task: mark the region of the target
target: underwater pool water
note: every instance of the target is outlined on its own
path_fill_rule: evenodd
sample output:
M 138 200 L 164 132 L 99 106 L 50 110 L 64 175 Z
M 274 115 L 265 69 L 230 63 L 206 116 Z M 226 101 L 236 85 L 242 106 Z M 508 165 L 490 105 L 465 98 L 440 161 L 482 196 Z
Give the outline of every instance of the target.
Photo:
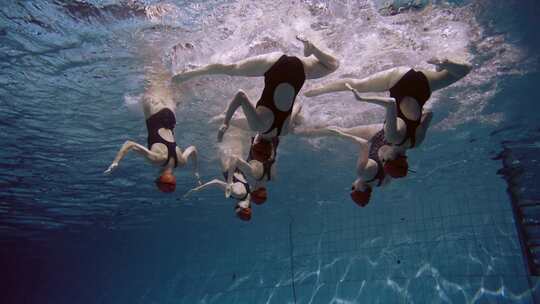
M 539 299 L 535 277 L 529 277 L 519 242 L 506 180 L 496 173 L 504 166 L 498 156 L 506 143 L 535 148 L 525 157 L 533 163 L 538 158 L 539 118 L 538 32 L 540 7 L 537 1 L 393 1 L 336 1 L 5 1 L 0 9 L 0 277 L 1 303 L 533 303 Z M 153 65 L 164 65 L 175 71 L 210 62 L 232 62 L 248 56 L 276 51 L 300 55 L 303 48 L 293 38 L 299 32 L 332 51 L 342 60 L 340 69 L 324 79 L 307 82 L 305 88 L 343 77 L 363 77 L 380 70 L 401 65 L 429 68 L 426 60 L 436 55 L 465 59 L 474 65 L 473 71 L 463 80 L 433 95 L 427 106 L 436 113 L 424 144 L 409 153 L 409 162 L 416 173 L 375 193 L 367 208 L 359 208 L 349 200 L 348 191 L 353 180 L 356 148 L 344 140 L 285 137 L 280 145 L 276 179 L 269 187 L 269 201 L 253 209 L 253 219 L 247 224 L 234 217 L 233 203 L 216 190 L 182 198 L 196 184 L 188 170 L 179 173 L 176 194 L 160 194 L 152 183 L 157 171 L 130 154 L 111 177 L 103 174 L 121 144 L 128 138 L 144 144 L 147 136 L 139 100 L 144 89 L 144 72 Z M 206 122 L 221 111 L 240 87 L 251 96 L 257 96 L 264 83 L 259 79 L 213 76 L 187 82 L 175 92 L 178 101 L 176 138 L 180 146 L 196 145 L 199 149 L 203 181 L 220 175 L 215 142 L 217 127 Z M 348 94 L 330 94 L 315 98 L 301 97 L 305 125 L 333 124 L 346 127 L 383 121 L 382 110 L 355 102 Z M 538 185 L 530 181 L 516 187 L 537 199 Z M 194 45 L 174 53 L 174 45 Z

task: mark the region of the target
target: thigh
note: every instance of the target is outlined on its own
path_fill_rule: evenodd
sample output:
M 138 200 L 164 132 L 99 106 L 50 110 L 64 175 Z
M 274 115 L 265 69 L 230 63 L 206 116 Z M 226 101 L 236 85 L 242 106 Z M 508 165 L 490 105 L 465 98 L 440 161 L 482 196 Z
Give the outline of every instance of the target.
M 240 61 L 233 64 L 233 71 L 232 71 L 235 75 L 252 77 L 263 76 L 266 71 L 284 54 L 277 52 L 266 54 L 251 57 Z
M 248 96 L 243 92 L 241 92 L 235 97 L 240 99 L 240 105 L 245 116 L 250 129 L 257 132 L 266 131 L 272 125 L 273 119 L 273 115 L 270 110 L 263 106 L 256 107 L 250 100 Z
M 356 89 L 360 92 L 380 92 L 387 91 L 397 83 L 401 78 L 409 69 L 408 67 L 398 67 L 378 72 L 372 75 L 362 79 L 356 80 L 352 80 L 351 86 Z
M 368 140 L 379 131 L 383 128 L 383 124 L 369 124 L 371 125 L 366 125 L 358 126 L 350 128 L 342 128 L 342 132 L 358 137 Z

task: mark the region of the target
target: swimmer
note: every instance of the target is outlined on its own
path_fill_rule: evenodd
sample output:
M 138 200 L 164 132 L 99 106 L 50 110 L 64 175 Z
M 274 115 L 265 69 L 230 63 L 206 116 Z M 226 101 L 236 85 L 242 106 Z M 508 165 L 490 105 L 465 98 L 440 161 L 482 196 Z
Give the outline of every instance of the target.
M 146 68 L 145 75 L 145 90 L 142 99 L 142 106 L 145 117 L 148 134 L 147 147 L 132 141 L 128 140 L 124 143 L 111 164 L 104 173 L 109 174 L 118 167 L 119 163 L 126 155 L 129 151 L 133 151 L 143 157 L 153 165 L 160 167 L 160 175 L 155 181 L 157 188 L 163 192 L 173 192 L 176 187 L 176 179 L 173 173 L 176 168 L 185 166 L 190 160 L 193 165 L 193 172 L 199 184 L 201 184 L 200 177 L 198 171 L 197 149 L 193 146 L 189 146 L 184 151 L 176 145 L 174 130 L 176 123 L 175 111 L 177 106 L 173 99 L 171 85 L 171 74 L 159 63 L 153 62 L 152 66 Z
M 373 132 L 375 127 L 362 126 L 350 128 L 341 128 L 334 126 L 327 126 L 329 127 L 295 130 L 295 133 L 304 136 L 337 136 L 351 140 L 359 145 L 358 158 L 356 164 L 356 171 L 357 177 L 352 184 L 350 195 L 351 199 L 360 207 L 365 207 L 370 201 L 373 187 L 385 187 L 391 180 L 391 173 L 395 177 L 401 177 L 406 175 L 408 168 L 405 155 L 400 150 L 394 149 L 385 141 L 383 131 Z
M 174 76 L 173 80 L 177 83 L 202 75 L 221 74 L 233 76 L 258 77 L 264 76 L 265 82 L 265 87 L 258 102 L 255 106 L 244 91 L 239 90 L 226 109 L 223 122 L 218 133 L 219 142 L 228 128 L 233 115 L 240 106 L 245 115 L 250 130 L 258 132 L 259 140 L 270 141 L 274 138 L 286 134 L 297 95 L 304 83 L 305 79 L 313 79 L 323 77 L 335 71 L 339 66 L 339 61 L 328 53 L 321 50 L 308 40 L 300 36 L 295 37 L 304 44 L 304 58 L 288 56 L 278 52 L 252 57 L 236 63 L 228 64 L 216 63 L 182 72 Z
M 356 167 L 356 171 L 357 177 L 353 183 L 350 194 L 351 198 L 358 206 L 365 207 L 370 201 L 373 186 L 383 187 L 389 183 L 392 178 L 401 178 L 406 176 L 408 172 L 408 166 L 406 154 L 406 150 L 387 141 L 387 130 L 393 134 L 404 134 L 406 125 L 397 123 L 398 119 L 395 114 L 395 101 L 393 98 L 371 97 L 362 97 L 351 87 L 357 98 L 361 98 L 362 101 L 385 105 L 387 110 L 387 122 L 384 124 L 376 124 L 346 128 L 331 126 L 319 128 L 297 128 L 293 129 L 293 133 L 303 136 L 327 136 L 332 135 L 341 137 L 352 140 L 359 145 L 359 152 Z M 426 129 L 431 119 L 430 112 L 425 114 L 424 121 Z M 419 143 L 423 140 L 424 136 L 418 137 Z
M 230 197 L 236 200 L 235 211 L 236 215 L 242 220 L 247 221 L 251 219 L 252 214 L 251 201 L 259 205 L 264 203 L 267 198 L 264 175 L 263 163 L 253 159 L 246 161 L 241 160 L 245 149 L 247 136 L 244 131 L 233 127 L 225 139 L 218 147 L 218 153 L 224 178 L 224 180 L 214 179 L 204 184 L 190 190 L 185 196 L 189 195 L 196 192 L 213 187 L 224 191 L 226 197 Z
M 231 166 L 232 168 L 241 167 L 245 170 L 255 170 L 255 168 L 249 169 L 252 166 L 262 165 L 263 170 L 261 174 L 255 174 L 257 182 L 270 181 L 276 178 L 276 171 L 274 167 L 277 155 L 277 150 L 280 140 L 277 136 L 270 139 L 265 139 L 260 133 L 251 138 L 251 143 L 247 159 L 245 161 L 240 157 L 235 157 Z M 303 119 L 300 113 L 302 109 L 302 102 L 296 102 L 293 107 L 291 118 L 292 123 L 287 125 L 285 131 L 288 133 L 292 133 L 294 128 L 298 126 Z M 230 125 L 246 131 L 251 131 L 246 118 L 236 118 L 230 121 Z M 218 123 L 224 119 L 222 115 L 218 115 L 209 122 L 214 123 Z
M 405 67 L 399 67 L 380 72 L 363 79 L 341 79 L 305 92 L 305 96 L 311 97 L 332 92 L 350 90 L 349 86 L 356 90 L 355 96 L 358 100 L 358 92 L 378 92 L 389 91 L 396 104 L 396 114 L 399 120 L 406 125 L 405 134 L 390 135 L 389 142 L 407 149 L 414 148 L 419 144 L 419 138 L 424 134 L 419 134 L 418 129 L 425 133 L 425 116 L 422 111 L 424 105 L 430 97 L 432 92 L 446 87 L 466 76 L 473 67 L 469 64 L 445 59 L 441 60 L 435 58 L 426 62 L 435 66 L 437 71 L 425 70 L 416 70 Z M 388 103 L 388 99 L 384 101 L 379 100 L 379 104 Z

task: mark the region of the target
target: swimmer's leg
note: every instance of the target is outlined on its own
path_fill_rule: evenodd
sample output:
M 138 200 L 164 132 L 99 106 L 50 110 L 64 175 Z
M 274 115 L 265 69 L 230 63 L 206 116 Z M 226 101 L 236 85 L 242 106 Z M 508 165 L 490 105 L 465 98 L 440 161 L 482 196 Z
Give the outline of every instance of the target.
M 247 95 L 243 90 L 239 90 L 228 106 L 225 113 L 225 117 L 222 125 L 218 133 L 218 141 L 220 142 L 225 132 L 228 128 L 231 121 L 232 117 L 237 109 L 241 107 L 243 111 L 247 121 L 249 128 L 253 131 L 258 132 L 263 131 L 263 124 L 256 111 L 256 107 L 252 104 Z
M 250 127 L 246 118 L 242 117 L 238 118 L 235 118 L 230 120 L 229 125 L 233 126 L 240 129 L 247 131 L 251 131 Z M 223 124 L 223 123 L 225 119 L 225 113 L 221 113 L 221 114 L 215 116 L 210 119 L 209 122 L 211 124 L 219 124 L 219 125 Z
M 353 78 L 342 79 L 329 83 L 320 87 L 309 90 L 305 92 L 305 96 L 311 97 L 332 92 L 343 91 L 348 90 L 346 84 L 348 84 L 359 92 L 382 92 L 387 91 L 410 69 L 405 67 L 398 67 L 376 73 L 368 77 L 361 79 L 351 79 Z
M 233 76 L 255 77 L 264 76 L 264 74 L 279 58 L 282 54 L 278 52 L 265 54 L 248 58 L 238 62 L 229 64 L 221 63 L 216 63 L 178 73 L 173 77 L 173 81 L 178 83 L 196 77 L 203 75 L 212 75 L 219 74 Z
M 302 42 L 304 46 L 304 56 L 307 57 L 313 55 L 315 60 L 310 60 L 307 58 L 303 58 L 302 62 L 303 62 L 305 70 L 306 78 L 310 79 L 319 78 L 327 75 L 335 71 L 339 68 L 339 60 L 331 54 L 322 50 L 316 46 L 309 40 L 302 36 L 298 35 L 297 34 L 296 39 Z
M 433 91 L 444 88 L 456 82 L 467 75 L 471 71 L 472 67 L 469 63 L 453 61 L 454 60 L 433 58 L 427 61 L 427 62 L 436 66 L 436 71 L 421 70 L 428 79 L 430 86 L 431 90 Z

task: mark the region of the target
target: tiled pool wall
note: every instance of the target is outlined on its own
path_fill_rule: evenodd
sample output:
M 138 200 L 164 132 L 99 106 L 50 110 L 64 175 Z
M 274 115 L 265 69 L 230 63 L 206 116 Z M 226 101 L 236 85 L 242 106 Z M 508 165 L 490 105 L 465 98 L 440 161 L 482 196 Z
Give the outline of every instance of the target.
M 271 200 L 264 206 L 255 206 L 252 224 L 236 223 L 228 219 L 207 231 L 215 231 L 198 239 L 198 246 L 184 256 L 184 267 L 174 283 L 177 295 L 187 304 L 197 301 L 223 303 L 325 303 L 345 301 L 367 303 L 398 303 L 479 302 L 502 303 L 511 301 L 534 303 L 517 236 L 505 181 L 495 173 L 501 168 L 501 161 L 492 159 L 498 149 L 487 134 L 472 132 L 465 126 L 456 131 L 436 133 L 422 148 L 409 154 L 412 167 L 417 171 L 412 178 L 397 181 L 383 192 L 375 190 L 370 204 L 365 208 L 359 208 L 348 199 L 348 190 L 352 177 L 346 164 L 354 161 L 354 157 L 343 156 L 339 161 L 343 166 L 334 174 L 326 164 L 324 153 L 299 147 L 288 150 L 303 151 L 305 163 L 287 163 L 284 155 L 278 169 L 282 177 L 270 190 Z M 316 176 L 312 173 L 299 183 L 290 183 L 303 174 L 299 167 L 318 164 L 321 173 Z M 351 153 L 344 144 L 336 144 Z M 312 189 L 304 187 L 314 181 Z M 296 140 L 290 140 L 287 144 L 293 145 Z

